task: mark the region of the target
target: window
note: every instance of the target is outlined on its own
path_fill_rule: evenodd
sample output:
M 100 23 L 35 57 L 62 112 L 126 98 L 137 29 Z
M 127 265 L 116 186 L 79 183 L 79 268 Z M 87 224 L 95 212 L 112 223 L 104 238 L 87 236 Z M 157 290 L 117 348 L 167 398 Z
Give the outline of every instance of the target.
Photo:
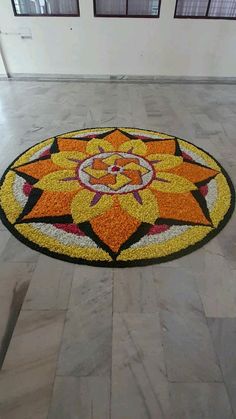
M 98 17 L 150 17 L 155 18 L 159 17 L 161 0 L 94 0 L 94 15 Z
M 13 9 L 16 16 L 79 16 L 79 7 L 78 0 L 12 0 Z
M 203 18 L 220 19 L 218 18 L 227 19 L 236 19 L 236 0 L 176 0 L 175 18 Z

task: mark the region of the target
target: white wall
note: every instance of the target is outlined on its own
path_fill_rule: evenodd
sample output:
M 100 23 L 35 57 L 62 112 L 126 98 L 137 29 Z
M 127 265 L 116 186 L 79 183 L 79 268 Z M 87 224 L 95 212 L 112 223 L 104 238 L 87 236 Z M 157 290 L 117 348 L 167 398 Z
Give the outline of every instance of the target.
M 1 55 L 1 50 L 0 52 L 0 77 L 5 76 L 6 76 L 5 68 L 3 62 Z
M 17 32 L 23 28 L 29 28 L 32 33 L 32 40 L 27 39 L 23 40 L 17 35 L 2 35 L 2 40 L 10 73 L 97 75 L 115 75 L 126 74 L 130 75 L 199 76 L 236 77 L 236 22 L 223 20 L 173 19 L 175 0 L 162 0 L 161 14 L 160 19 L 145 19 L 93 18 L 93 0 L 80 0 L 81 18 L 31 17 L 14 17 L 10 0 L 1 0 L 0 9 L 0 29 L 4 32 Z

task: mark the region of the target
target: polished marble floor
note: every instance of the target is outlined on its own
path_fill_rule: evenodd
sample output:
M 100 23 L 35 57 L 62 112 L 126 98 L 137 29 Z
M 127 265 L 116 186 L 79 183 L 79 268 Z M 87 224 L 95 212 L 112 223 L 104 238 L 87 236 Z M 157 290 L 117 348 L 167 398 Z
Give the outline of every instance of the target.
M 236 417 L 236 215 L 219 235 L 195 253 L 169 263 L 144 268 L 110 269 L 77 266 L 52 259 L 31 250 L 20 243 L 0 224 L 0 419 L 231 419 Z M 236 85 L 179 84 L 147 84 L 48 82 L 2 82 L 0 88 L 0 173 L 20 153 L 42 139 L 71 130 L 97 126 L 129 126 L 158 130 L 186 138 L 213 154 L 224 166 L 236 182 Z

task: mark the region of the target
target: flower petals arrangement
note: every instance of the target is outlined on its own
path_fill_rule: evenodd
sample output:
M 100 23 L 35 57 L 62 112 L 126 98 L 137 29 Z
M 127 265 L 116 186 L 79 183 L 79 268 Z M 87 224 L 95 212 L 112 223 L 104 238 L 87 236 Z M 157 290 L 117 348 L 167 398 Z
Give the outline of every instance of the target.
M 168 261 L 191 252 L 215 236 L 225 225 L 232 213 L 234 205 L 234 190 L 230 179 L 222 167 L 207 153 L 187 141 L 158 132 L 131 128 L 96 128 L 75 131 L 45 140 L 34 146 L 18 157 L 6 171 L 1 181 L 0 202 L 0 215 L 4 224 L 17 238 L 30 247 L 48 255 L 68 261 L 99 266 L 135 266 Z

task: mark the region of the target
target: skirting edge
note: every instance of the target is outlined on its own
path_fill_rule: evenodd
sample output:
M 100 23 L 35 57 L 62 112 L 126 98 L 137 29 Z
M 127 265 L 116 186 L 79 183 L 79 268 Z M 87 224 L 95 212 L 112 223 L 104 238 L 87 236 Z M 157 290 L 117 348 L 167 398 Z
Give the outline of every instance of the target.
M 166 83 L 181 84 L 236 84 L 236 77 L 200 77 L 178 76 L 152 76 L 146 75 L 142 76 L 132 75 L 93 75 L 51 74 L 39 74 L 13 73 L 8 80 L 13 81 L 51 81 L 79 82 L 83 82 L 120 83 L 149 83 L 153 84 L 157 83 L 161 84 Z M 7 77 L 3 76 L 0 76 L 0 80 L 7 80 Z

